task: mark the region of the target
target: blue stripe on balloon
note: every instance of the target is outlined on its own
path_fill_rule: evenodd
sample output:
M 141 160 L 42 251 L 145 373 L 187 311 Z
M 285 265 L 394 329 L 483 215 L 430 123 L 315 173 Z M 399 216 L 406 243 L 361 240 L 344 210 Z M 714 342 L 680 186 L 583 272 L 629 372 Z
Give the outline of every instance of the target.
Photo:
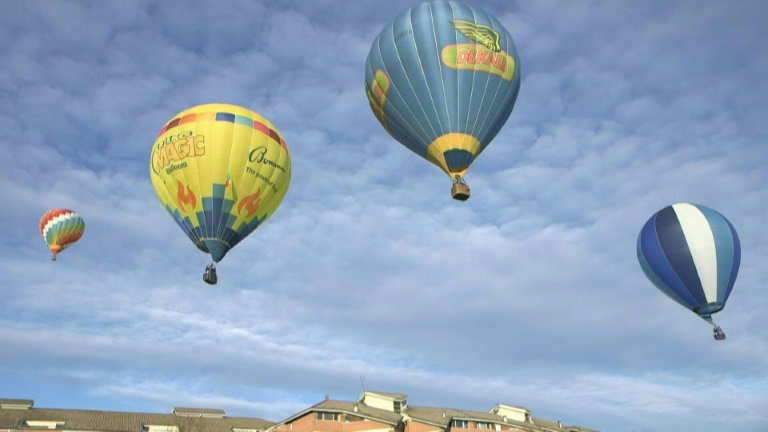
M 641 257 L 641 266 L 648 277 L 663 293 L 677 301 L 685 307 L 692 310 L 697 307 L 700 303 L 686 288 L 684 284 L 666 257 L 658 238 L 656 226 L 657 215 L 654 215 L 645 225 L 641 231 L 638 242 L 638 256 Z
M 705 217 L 711 229 L 715 244 L 717 267 L 717 302 L 722 303 L 724 302 L 729 280 L 731 275 L 731 269 L 733 265 L 733 239 L 728 224 L 720 214 L 705 206 L 699 205 L 695 205 Z
M 681 297 L 661 280 L 648 263 L 645 257 L 642 247 L 641 237 L 639 235 L 637 245 L 637 255 L 641 268 L 645 274 L 660 291 L 681 305 L 689 309 L 695 308 L 695 300 L 691 297 L 687 300 Z
M 228 113 L 224 113 L 220 112 L 221 113 L 216 113 L 215 121 L 221 121 L 230 122 L 234 123 L 235 119 L 235 114 Z
M 679 219 L 673 208 L 669 206 L 658 212 L 655 219 L 655 227 L 661 248 L 668 262 L 682 281 L 684 285 L 681 289 L 688 291 L 698 301 L 698 305 L 704 305 L 708 303 L 706 296 L 703 290 L 697 270 Z
M 467 169 L 472 162 L 473 156 L 471 152 L 461 149 L 452 149 L 444 152 L 443 156 L 450 171 L 453 172 L 460 172 Z
M 415 41 L 414 36 L 416 26 L 412 19 L 412 14 L 404 12 L 385 28 L 378 42 L 383 68 L 390 78 L 390 91 L 396 89 L 397 95 L 389 100 L 390 104 L 389 108 L 397 109 L 412 128 L 423 132 L 418 135 L 418 139 L 404 137 L 404 144 L 410 149 L 420 155 L 424 155 L 427 147 L 436 137 L 441 135 L 439 122 L 435 115 L 434 107 L 429 99 L 429 93 Z M 411 35 L 403 36 L 398 35 L 407 34 L 409 30 Z
M 723 301 L 724 304 L 727 300 L 734 286 L 737 275 L 739 270 L 741 258 L 741 249 L 740 240 L 736 231 L 732 224 L 726 219 L 725 220 L 730 230 L 733 243 L 733 253 L 732 264 L 729 275 L 730 275 L 727 286 Z
M 427 3 L 422 3 L 415 6 L 411 15 L 415 52 L 418 56 L 421 72 L 413 75 L 423 82 L 424 92 L 419 96 L 431 118 L 439 137 L 455 129 L 455 119 L 452 126 L 450 114 L 456 104 L 449 105 L 446 96 L 446 86 L 455 82 L 455 73 L 443 67 L 441 60 L 441 47 L 438 43 L 442 44 L 442 34 L 435 34 L 439 27 L 438 21 L 448 21 L 444 9 L 445 4 Z M 448 79 L 453 74 L 454 79 Z M 451 89 L 455 88 L 455 84 L 452 85 Z
M 475 119 L 471 114 L 479 109 L 484 93 L 482 88 L 476 85 L 476 73 L 468 73 L 453 73 L 456 78 L 456 87 L 458 100 L 456 110 L 456 123 L 458 126 L 458 131 L 465 131 L 470 135 L 474 136 L 473 130 Z M 472 17 L 472 13 L 465 5 L 454 3 L 449 3 L 451 7 L 450 20 L 453 21 L 463 19 L 460 17 Z M 455 44 L 464 43 L 465 37 L 452 26 L 444 28 L 450 33 L 445 35 L 445 42 L 448 44 Z

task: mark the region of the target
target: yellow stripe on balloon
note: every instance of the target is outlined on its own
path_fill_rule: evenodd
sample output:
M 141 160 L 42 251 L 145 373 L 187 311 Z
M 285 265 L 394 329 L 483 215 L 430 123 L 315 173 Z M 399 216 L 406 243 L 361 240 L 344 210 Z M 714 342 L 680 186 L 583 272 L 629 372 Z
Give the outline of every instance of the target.
M 463 177 L 469 166 L 459 170 L 452 169 L 449 165 L 445 157 L 445 153 L 451 150 L 464 150 L 470 153 L 473 158 L 477 155 L 480 149 L 480 142 L 474 137 L 470 135 L 462 133 L 448 133 L 437 138 L 428 146 L 426 155 L 428 160 L 439 167 L 451 177 L 457 174 Z

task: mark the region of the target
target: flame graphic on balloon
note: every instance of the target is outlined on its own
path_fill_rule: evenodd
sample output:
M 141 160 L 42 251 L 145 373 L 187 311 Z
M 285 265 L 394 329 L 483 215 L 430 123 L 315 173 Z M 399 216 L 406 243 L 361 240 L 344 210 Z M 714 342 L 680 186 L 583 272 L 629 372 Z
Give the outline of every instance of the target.
M 178 191 L 177 198 L 177 203 L 181 211 L 187 212 L 186 205 L 192 206 L 191 207 L 190 211 L 196 209 L 196 197 L 193 191 L 189 187 L 184 185 L 177 179 L 177 187 Z
M 242 199 L 238 205 L 238 213 L 242 213 L 243 206 L 247 211 L 246 218 L 252 217 L 254 213 L 258 210 L 259 205 L 261 201 L 260 197 L 261 189 L 259 188 L 254 194 L 247 196 Z

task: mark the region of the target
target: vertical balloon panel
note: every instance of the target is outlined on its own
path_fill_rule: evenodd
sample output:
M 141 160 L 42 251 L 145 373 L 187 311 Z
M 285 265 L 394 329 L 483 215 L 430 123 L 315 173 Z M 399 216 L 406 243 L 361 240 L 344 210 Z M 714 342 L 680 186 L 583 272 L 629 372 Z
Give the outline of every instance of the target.
M 725 217 L 716 211 L 710 208 L 700 205 L 696 206 L 706 219 L 710 227 L 712 234 L 712 239 L 715 245 L 716 267 L 714 270 L 715 276 L 712 282 L 717 286 L 717 301 L 724 305 L 729 297 L 733 289 L 740 265 L 741 255 L 741 248 L 740 241 L 735 229 Z
M 196 246 L 203 251 L 211 254 L 214 261 L 219 262 L 226 253 L 271 216 L 281 202 L 287 191 L 290 178 L 290 157 L 284 141 L 272 124 L 254 112 L 241 107 L 223 104 L 209 104 L 191 108 L 180 113 L 162 129 L 153 147 L 150 165 L 150 175 L 159 199 L 168 212 Z

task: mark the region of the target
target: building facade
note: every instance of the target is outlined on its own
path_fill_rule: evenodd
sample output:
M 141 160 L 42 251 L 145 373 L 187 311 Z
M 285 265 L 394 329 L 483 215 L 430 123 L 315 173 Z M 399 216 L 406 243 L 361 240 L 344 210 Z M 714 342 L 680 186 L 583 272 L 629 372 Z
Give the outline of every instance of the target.
M 597 432 L 592 429 L 534 418 L 526 408 L 502 404 L 495 405 L 487 412 L 428 407 L 409 406 L 405 394 L 364 391 L 356 401 L 337 401 L 329 398 L 277 423 L 257 418 L 229 417 L 221 409 L 177 408 L 167 414 L 133 413 L 106 411 L 34 408 L 32 399 L 0 399 L 0 432 L 288 432 Z
M 592 429 L 554 422 L 532 417 L 530 409 L 502 404 L 495 405 L 487 412 L 415 406 L 408 405 L 406 395 L 394 393 L 364 391 L 355 402 L 329 400 L 329 398 L 270 427 L 267 432 L 355 432 L 359 431 L 374 432 L 596 432 Z

